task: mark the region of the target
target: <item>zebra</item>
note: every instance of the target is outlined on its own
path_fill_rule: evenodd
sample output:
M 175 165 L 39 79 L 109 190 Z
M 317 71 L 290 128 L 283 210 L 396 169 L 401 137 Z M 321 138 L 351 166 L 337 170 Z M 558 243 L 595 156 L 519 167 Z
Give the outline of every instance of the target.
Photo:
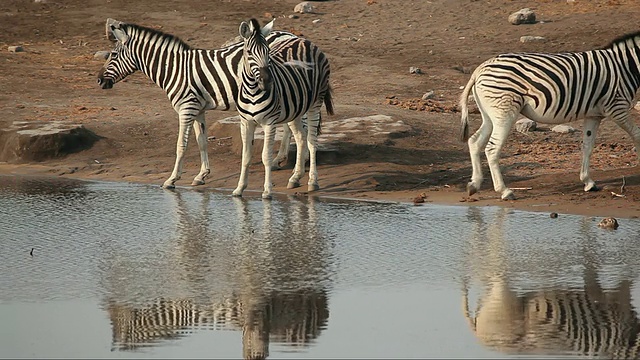
M 140 70 L 165 91 L 179 117 L 180 125 L 176 150 L 176 161 L 171 175 L 163 184 L 163 188 L 175 188 L 175 182 L 181 178 L 184 152 L 187 146 L 191 126 L 193 128 L 200 152 L 201 168 L 191 185 L 203 185 L 210 172 L 207 150 L 207 141 L 204 111 L 213 109 L 228 110 L 235 106 L 241 69 L 239 65 L 242 57 L 242 43 L 238 42 L 219 49 L 211 50 L 193 48 L 176 36 L 143 26 L 119 21 L 109 18 L 106 22 L 106 36 L 116 44 L 98 75 L 98 83 L 102 89 L 108 89 L 134 72 Z M 273 164 L 274 169 L 278 167 L 278 163 L 287 157 L 291 131 L 284 125 L 284 133 L 279 152 Z M 286 39 L 298 37 L 290 33 L 281 31 L 273 31 L 267 38 L 267 43 L 272 44 Z
M 472 195 L 480 189 L 483 178 L 479 151 L 485 149 L 495 191 L 501 194 L 503 200 L 515 199 L 514 192 L 505 185 L 499 166 L 499 155 L 511 128 L 519 114 L 540 123 L 557 124 L 584 119 L 580 179 L 584 184 L 584 191 L 595 191 L 599 189 L 589 175 L 589 165 L 598 127 L 603 119 L 610 118 L 630 135 L 640 157 L 640 128 L 634 124 L 629 115 L 630 109 L 635 103 L 635 95 L 640 86 L 640 31 L 619 37 L 603 48 L 575 53 L 511 53 L 499 55 L 484 62 L 476 68 L 462 93 L 460 100 L 461 114 L 461 140 L 468 142 L 472 166 L 472 177 L 467 186 L 468 195 Z M 482 126 L 469 138 L 467 98 L 472 90 L 475 100 L 482 115 Z
M 328 60 L 323 52 L 316 46 L 307 40 L 299 38 L 288 38 L 273 44 L 269 47 L 266 38 L 272 31 L 273 22 L 268 23 L 262 29 L 256 19 L 240 23 L 239 32 L 243 40 L 243 56 L 242 77 L 237 104 L 237 109 L 241 119 L 241 133 L 243 146 L 241 172 L 238 184 L 232 195 L 241 196 L 247 185 L 254 130 L 259 123 L 264 129 L 264 138 L 262 160 L 265 167 L 265 178 L 262 198 L 269 199 L 272 191 L 270 162 L 271 158 L 270 148 L 275 134 L 275 125 L 289 122 L 298 149 L 295 169 L 286 187 L 293 188 L 300 186 L 299 182 L 305 171 L 303 157 L 308 143 L 310 161 L 308 191 L 319 190 L 316 165 L 316 150 L 317 136 L 320 132 L 321 117 L 320 110 L 323 103 L 329 115 L 333 115 L 332 90 L 329 83 L 330 69 Z M 306 139 L 301 127 L 301 116 L 308 112 Z

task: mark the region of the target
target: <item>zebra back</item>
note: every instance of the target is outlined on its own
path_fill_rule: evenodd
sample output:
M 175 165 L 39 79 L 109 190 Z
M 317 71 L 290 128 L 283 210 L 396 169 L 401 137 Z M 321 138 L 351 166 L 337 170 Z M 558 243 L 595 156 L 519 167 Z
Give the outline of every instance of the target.
M 242 42 L 234 43 L 218 49 L 202 49 L 194 48 L 177 36 L 137 24 L 125 23 L 109 19 L 107 23 L 107 35 L 111 40 L 115 40 L 115 47 L 99 74 L 99 80 L 103 87 L 109 87 L 136 71 L 140 70 L 165 91 L 175 109 L 182 107 L 193 108 L 193 112 L 218 108 L 225 110 L 235 107 L 241 70 L 239 66 L 242 56 Z M 289 38 L 297 38 L 294 34 L 282 31 L 273 31 L 266 39 L 268 45 Z

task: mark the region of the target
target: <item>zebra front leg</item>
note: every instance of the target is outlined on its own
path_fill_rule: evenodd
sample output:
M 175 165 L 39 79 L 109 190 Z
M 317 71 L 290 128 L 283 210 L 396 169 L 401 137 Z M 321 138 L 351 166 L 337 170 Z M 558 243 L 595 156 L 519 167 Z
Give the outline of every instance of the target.
M 501 200 L 515 200 L 515 196 L 512 190 L 505 185 L 499 166 L 500 153 L 510 131 L 514 119 L 509 118 L 505 120 L 501 119 L 498 121 L 494 122 L 493 130 L 486 148 L 485 151 L 493 182 L 495 191 L 501 194 Z
M 248 169 L 251 159 L 253 142 L 256 125 L 255 121 L 248 121 L 245 119 L 241 119 L 241 125 L 240 125 L 242 144 L 242 154 L 240 178 L 236 188 L 231 195 L 240 197 L 247 186 L 248 180 Z
M 263 125 L 264 133 L 264 138 L 262 156 L 262 160 L 265 170 L 264 185 L 264 189 L 262 195 L 262 199 L 271 199 L 272 186 L 271 177 L 272 151 L 275 136 L 276 126 L 274 125 Z
M 584 191 L 595 191 L 599 190 L 594 181 L 590 177 L 590 159 L 601 120 L 600 118 L 586 118 L 584 122 L 584 126 L 582 148 L 582 159 L 580 175 L 580 180 L 585 184 Z
M 210 167 L 208 158 L 207 143 L 206 128 L 206 124 L 203 111 L 198 116 L 196 116 L 196 120 L 193 124 L 194 133 L 196 138 L 200 153 L 201 161 L 201 167 L 200 171 L 193 181 L 191 185 L 196 186 L 205 184 L 205 179 L 210 173 Z
M 176 150 L 176 159 L 173 171 L 171 175 L 163 184 L 163 188 L 170 189 L 175 188 L 175 182 L 181 178 L 184 154 L 188 143 L 190 129 L 194 120 L 192 116 L 188 115 L 182 115 L 181 113 L 180 118 L 179 132 L 178 136 Z
M 280 164 L 284 162 L 285 164 L 288 159 L 288 155 L 290 146 L 291 131 L 287 122 L 283 126 L 283 133 L 279 149 L 277 156 L 271 163 L 271 170 L 278 170 L 282 168 Z
M 306 153 L 306 135 L 302 127 L 301 120 L 300 118 L 296 118 L 288 124 L 293 134 L 296 144 L 296 161 L 293 174 L 290 178 L 288 183 L 287 188 L 290 189 L 296 188 L 300 186 L 300 180 L 303 175 L 305 171 Z
M 308 118 L 307 119 L 307 141 L 309 152 L 309 170 L 308 191 L 315 191 L 319 190 L 318 178 L 316 161 L 318 128 L 321 121 L 321 117 L 320 108 L 323 102 L 319 102 L 318 104 L 310 109 Z

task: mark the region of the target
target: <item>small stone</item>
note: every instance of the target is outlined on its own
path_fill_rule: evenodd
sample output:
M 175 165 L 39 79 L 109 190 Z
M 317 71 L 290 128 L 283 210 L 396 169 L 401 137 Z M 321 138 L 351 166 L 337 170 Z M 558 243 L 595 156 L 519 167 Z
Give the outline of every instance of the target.
M 572 133 L 576 131 L 574 128 L 568 125 L 566 125 L 560 124 L 562 125 L 557 125 L 552 128 L 551 127 L 551 131 L 563 134 Z
M 97 51 L 94 55 L 94 59 L 101 60 L 105 60 L 109 57 L 110 53 L 109 51 Z
M 616 219 L 612 217 L 608 217 L 603 219 L 599 222 L 598 227 L 606 229 L 610 229 L 615 230 L 619 227 L 619 225 Z
M 313 11 L 313 7 L 309 2 L 305 1 L 298 4 L 294 7 L 294 12 L 299 13 L 312 13 Z
M 412 74 L 422 74 L 422 72 L 420 68 L 416 67 L 410 67 L 409 71 L 411 75 Z
M 526 133 L 531 131 L 535 131 L 537 127 L 537 123 L 535 121 L 525 118 L 521 118 L 523 119 L 518 120 L 515 125 L 516 131 L 520 132 L 521 133 Z
M 523 36 L 521 37 L 520 38 L 520 42 L 524 43 L 533 42 L 545 42 L 546 40 L 546 38 L 541 36 Z
M 536 22 L 536 16 L 534 12 L 528 8 L 524 8 L 512 14 L 507 18 L 509 22 L 514 25 L 527 24 L 532 24 Z
M 316 24 L 320 22 L 320 19 L 316 19 L 311 22 L 314 24 Z
M 553 211 L 550 215 L 551 218 L 558 218 L 558 214 L 554 212 Z
M 295 14 L 292 14 L 288 15 L 288 18 L 293 19 L 298 19 L 299 17 L 299 16 Z
M 434 91 L 429 91 L 422 95 L 422 100 L 426 100 L 431 99 L 435 97 L 435 95 Z
M 25 49 L 21 46 L 8 46 L 8 51 L 11 52 L 23 52 L 24 50 Z

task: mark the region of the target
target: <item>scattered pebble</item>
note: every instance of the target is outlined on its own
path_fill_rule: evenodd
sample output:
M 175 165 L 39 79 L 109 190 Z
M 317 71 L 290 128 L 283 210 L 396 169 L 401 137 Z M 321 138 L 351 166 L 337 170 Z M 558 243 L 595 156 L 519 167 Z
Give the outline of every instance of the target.
M 426 100 L 431 99 L 435 97 L 435 92 L 433 91 L 429 91 L 422 95 L 422 100 Z
M 110 53 L 109 51 L 97 51 L 94 55 L 94 59 L 101 60 L 105 60 L 109 57 Z
M 515 127 L 516 131 L 520 132 L 521 133 L 526 133 L 531 131 L 535 131 L 537 127 L 537 123 L 534 121 L 527 118 L 524 118 L 520 119 L 516 122 Z
M 558 218 L 558 214 L 554 212 L 553 211 L 550 215 L 550 217 L 556 219 L 554 218 Z
M 619 226 L 618 222 L 615 218 L 611 217 L 608 217 L 603 219 L 598 223 L 598 227 L 606 229 L 610 229 L 614 230 L 618 228 Z
M 23 52 L 24 50 L 25 49 L 21 46 L 8 46 L 8 51 L 11 52 Z
M 422 74 L 422 70 L 420 68 L 416 67 L 410 67 L 409 71 L 411 75 L 412 74 Z
M 552 128 L 551 127 L 551 131 L 564 134 L 571 133 L 575 132 L 576 130 L 572 127 L 568 125 L 560 124 L 562 125 L 557 125 Z
M 509 22 L 514 25 L 527 24 L 532 24 L 536 22 L 536 15 L 530 8 L 524 8 L 512 14 L 507 18 Z
M 312 13 L 314 9 L 310 2 L 305 1 L 298 4 L 294 7 L 294 12 L 299 13 Z
M 533 42 L 545 42 L 546 40 L 546 38 L 541 36 L 523 36 L 521 37 L 520 38 L 520 42 L 524 43 Z

